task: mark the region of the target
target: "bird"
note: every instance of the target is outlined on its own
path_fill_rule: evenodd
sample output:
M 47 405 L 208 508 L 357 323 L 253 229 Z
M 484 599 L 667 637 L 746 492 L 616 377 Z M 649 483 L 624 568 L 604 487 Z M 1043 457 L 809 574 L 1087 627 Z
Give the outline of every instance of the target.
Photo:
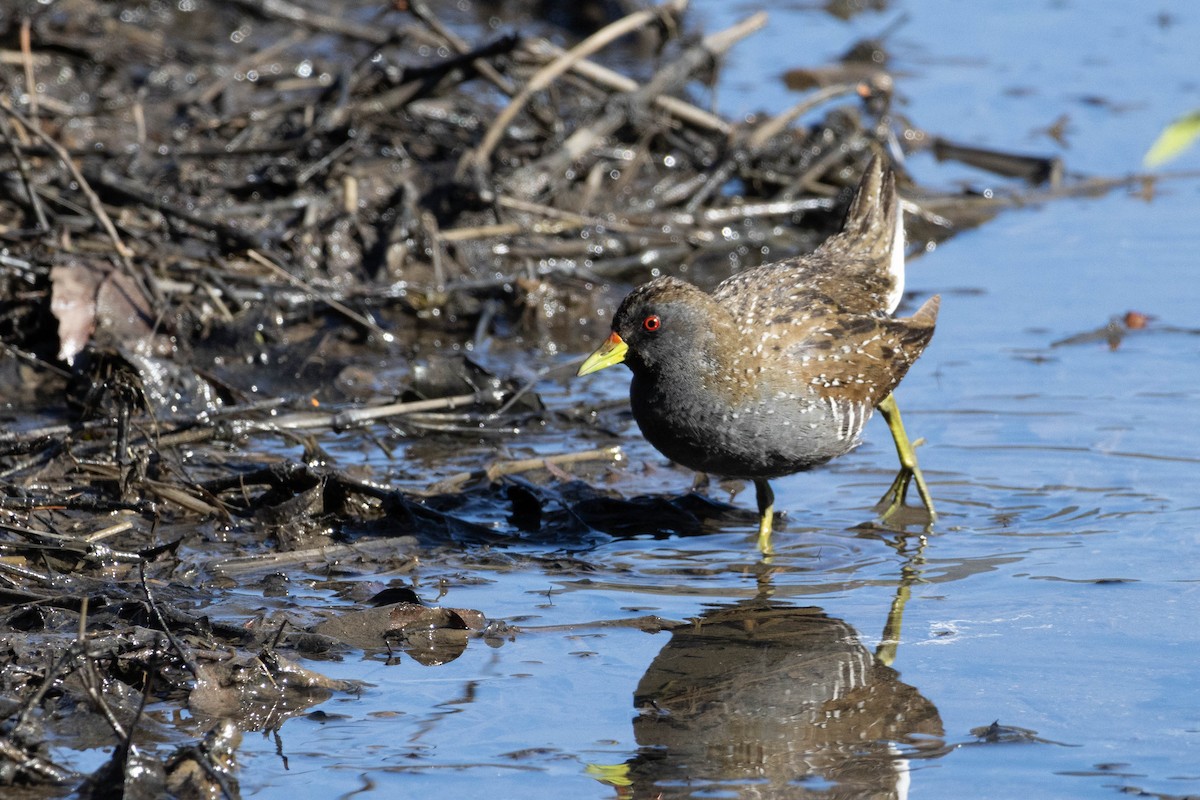
M 631 371 L 630 398 L 633 416 L 645 439 L 668 459 L 695 471 L 754 482 L 759 518 L 757 547 L 770 554 L 775 500 L 769 480 L 815 468 L 853 449 L 876 408 L 890 427 L 901 467 L 879 504 L 885 521 L 905 505 L 909 485 L 915 482 L 931 523 L 936 517 L 932 499 L 892 393 L 932 339 L 941 299 L 935 294 L 908 318 L 892 316 L 903 297 L 905 257 L 903 216 L 893 168 L 877 153 L 867 165 L 840 229 L 811 253 L 736 272 L 709 292 L 672 276 L 659 277 L 630 291 L 614 313 L 610 335 L 577 369 L 580 377 L 624 362 Z

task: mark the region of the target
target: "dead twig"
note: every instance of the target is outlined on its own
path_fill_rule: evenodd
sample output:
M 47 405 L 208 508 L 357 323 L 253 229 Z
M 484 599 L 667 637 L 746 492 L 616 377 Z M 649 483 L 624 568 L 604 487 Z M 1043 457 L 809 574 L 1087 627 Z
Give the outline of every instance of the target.
M 62 165 L 69 171 L 87 200 L 91 209 L 107 235 L 120 259 L 124 261 L 132 276 L 132 265 L 128 262 L 133 253 L 123 242 L 98 196 L 64 147 L 40 129 L 35 122 L 10 106 L 6 98 L 0 97 L 0 111 L 17 121 L 30 133 L 38 139 L 53 152 Z
M 381 45 L 391 41 L 395 33 L 384 28 L 356 23 L 343 17 L 337 17 L 312 11 L 285 0 L 234 0 L 237 4 L 263 16 L 290 21 L 316 30 L 331 33 L 377 45 Z
M 508 127 L 534 94 L 547 88 L 559 77 L 572 68 L 575 64 L 607 46 L 616 40 L 651 23 L 656 19 L 676 20 L 686 7 L 688 0 L 669 0 L 663 6 L 637 11 L 604 27 L 537 72 L 492 122 L 478 147 L 464 156 L 459 164 L 458 173 L 460 177 L 471 171 L 486 168 L 493 151 Z
M 486 479 L 493 482 L 504 476 L 565 465 L 600 460 L 620 461 L 625 457 L 619 445 L 544 457 L 496 462 L 483 469 L 458 473 L 448 476 L 429 488 L 425 493 L 431 495 L 447 494 L 454 491 L 463 484 L 473 480 Z
M 694 126 L 727 136 L 735 129 L 721 117 L 674 96 L 660 96 L 654 100 L 655 105 L 672 116 Z M 605 89 L 620 93 L 632 93 L 638 89 L 637 81 L 587 59 L 578 59 L 570 65 L 571 71 Z M 539 39 L 529 43 L 526 48 L 535 55 L 548 59 L 560 59 L 565 57 L 566 51 L 550 41 Z
M 394 341 L 394 335 L 382 329 L 375 321 L 352 309 L 330 295 L 320 291 L 307 282 L 293 275 L 281 266 L 257 251 L 252 249 L 246 252 L 249 258 L 266 267 L 295 286 L 310 294 L 352 321 L 373 332 L 381 341 L 386 343 Z
M 559 149 L 516 171 L 505 182 L 510 192 L 520 197 L 529 198 L 539 195 L 547 188 L 552 177 L 564 174 L 570 166 L 581 160 L 586 154 L 614 133 L 634 115 L 640 113 L 659 96 L 671 94 L 681 86 L 698 70 L 718 58 L 738 42 L 764 26 L 767 20 L 766 12 L 759 12 L 720 32 L 704 37 L 700 43 L 686 50 L 672 62 L 661 69 L 645 86 L 626 96 L 623 103 L 610 103 L 602 117 L 575 131 Z

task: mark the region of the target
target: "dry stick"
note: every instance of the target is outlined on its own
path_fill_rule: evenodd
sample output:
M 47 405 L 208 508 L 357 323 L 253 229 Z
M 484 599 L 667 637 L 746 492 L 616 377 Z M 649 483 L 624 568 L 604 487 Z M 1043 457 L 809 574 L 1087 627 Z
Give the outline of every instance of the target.
M 432 12 L 423 0 L 409 0 L 408 5 L 409 11 L 461 55 L 469 53 L 471 49 L 470 45 L 441 22 Z M 488 62 L 480 57 L 470 62 L 476 70 L 505 94 L 511 97 L 517 92 L 516 86 L 505 76 L 499 72 Z
M 709 171 L 699 171 L 686 176 L 670 176 L 659 182 L 649 194 L 656 198 L 660 207 L 671 207 L 691 196 L 711 178 Z
M 545 234 L 560 233 L 573 227 L 560 224 L 556 225 L 539 222 L 535 222 L 531 226 L 527 226 L 514 223 L 507 223 L 473 226 L 461 228 L 454 228 L 441 231 L 441 237 L 444 242 L 456 242 L 516 235 L 526 232 Z
M 228 323 L 234 321 L 234 315 L 228 305 L 225 303 L 220 290 L 209 282 L 205 282 L 201 287 L 201 290 L 214 306 L 220 319 Z
M 29 163 L 22 153 L 14 140 L 11 126 L 7 117 L 0 115 L 0 134 L 8 145 L 17 166 L 18 173 L 31 205 L 39 230 L 44 231 L 49 231 L 50 225 L 40 198 L 36 190 Z
M 296 31 L 290 36 L 279 40 L 267 47 L 249 54 L 227 70 L 225 74 L 207 86 L 199 86 L 195 89 L 186 93 L 179 101 L 180 105 L 196 103 L 207 106 L 222 92 L 237 79 L 238 73 L 248 71 L 251 66 L 268 62 L 284 51 L 304 41 L 310 35 L 303 31 Z
M 330 414 L 324 413 L 297 413 L 262 422 L 248 421 L 243 425 L 250 429 L 295 431 L 322 428 L 340 430 L 389 417 L 432 411 L 450 410 L 483 402 L 499 402 L 505 393 L 497 390 L 445 397 L 428 400 L 397 403 L 376 407 L 351 409 Z
M 393 38 L 393 33 L 381 27 L 354 23 L 339 17 L 313 12 L 285 0 L 235 0 L 238 4 L 260 14 L 301 24 L 317 30 L 334 33 L 350 38 L 360 39 L 376 45 L 385 44 Z
M 612 233 L 625 233 L 653 238 L 660 237 L 666 241 L 670 238 L 649 222 L 648 227 L 595 217 L 587 217 L 553 208 L 506 196 L 501 196 L 497 198 L 497 205 L 519 210 L 531 214 L 546 213 L 550 218 L 540 219 L 519 223 L 504 223 L 454 228 L 441 231 L 440 236 L 444 242 L 456 242 L 524 235 L 553 236 L 587 227 L 601 227 Z M 499 285 L 510 280 L 506 278 L 500 281 L 473 282 L 469 281 L 453 281 L 447 285 L 446 290 Z M 681 217 L 671 216 L 670 220 L 675 225 L 694 224 Z
M 34 121 L 9 106 L 4 98 L 0 98 L 0 110 L 17 121 L 55 153 L 56 157 L 68 170 L 89 202 L 90 208 L 101 224 L 125 266 L 132 272 L 132 266 L 130 262 L 132 251 L 124 245 L 115 227 L 104 208 L 99 198 L 74 162 L 65 148 L 41 130 Z
M 325 170 L 335 161 L 357 145 L 355 139 L 351 138 L 331 150 L 296 174 L 295 181 L 297 186 L 304 186 L 315 176 Z M 351 213 L 355 210 L 355 206 L 351 206 L 347 213 Z
M 818 177 L 827 173 L 832 165 L 846 157 L 848 149 L 840 146 L 833 146 L 820 158 L 809 166 L 806 170 L 794 178 L 791 183 L 776 195 L 776 199 L 782 201 L 793 199 L 802 192 L 809 192 L 817 194 L 836 194 L 836 188 L 825 192 L 822 187 L 815 182 Z
M 498 206 L 519 212 L 537 215 L 550 219 L 561 220 L 564 230 L 591 226 L 604 228 L 608 231 L 650 236 L 657 234 L 661 235 L 661 231 L 647 226 L 613 220 L 600 215 L 584 215 L 528 200 L 501 194 L 496 201 Z M 530 230 L 524 226 L 521 230 Z M 543 220 L 542 224 L 548 224 Z
M 720 117 L 679 98 L 667 95 L 655 98 L 654 104 L 673 116 L 692 125 L 726 135 L 733 131 L 733 127 Z M 603 88 L 622 93 L 632 93 L 638 89 L 637 81 L 589 60 L 582 59 L 571 65 L 571 71 Z M 529 43 L 528 48 L 535 55 L 553 59 L 560 59 L 567 53 L 564 49 L 544 39 L 539 39 Z
M 544 468 L 550 465 L 560 466 L 594 460 L 606 460 L 621 461 L 624 456 L 619 444 L 607 447 L 539 458 L 520 459 L 491 465 L 484 471 L 490 481 L 500 477 Z
M 10 763 L 18 765 L 22 771 L 33 774 L 58 784 L 65 784 L 77 782 L 80 776 L 67 768 L 58 765 L 48 760 L 35 755 L 31 755 L 5 737 L 0 737 L 0 758 Z
M 213 505 L 195 497 L 186 490 L 157 481 L 145 479 L 140 482 L 141 486 L 157 496 L 162 500 L 173 503 L 186 510 L 205 516 L 221 517 L 228 518 L 228 512 L 221 508 Z
M 14 65 L 19 66 L 24 64 L 25 58 L 23 54 L 15 50 L 0 48 L 0 65 Z M 32 59 L 36 66 L 50 66 L 52 63 L 52 58 L 47 55 L 38 53 L 31 56 Z
M 501 403 L 507 393 L 499 390 L 485 392 L 390 404 L 366 408 L 354 408 L 332 413 L 300 412 L 263 420 L 236 419 L 227 422 L 235 436 L 256 432 L 300 431 L 322 428 L 342 430 L 389 417 L 433 411 L 446 411 L 482 403 Z M 71 434 L 106 428 L 108 423 L 96 421 L 82 425 L 56 425 L 25 432 L 0 435 L 0 444 L 16 444 L 50 438 L 61 439 Z M 201 427 L 185 427 L 162 434 L 155 441 L 162 448 L 206 441 L 220 433 L 215 423 Z M 145 481 L 146 486 L 161 497 L 200 513 L 221 514 L 219 510 L 184 492 L 159 482 Z M 118 532 L 119 525 L 91 535 L 97 539 Z M 140 446 L 149 441 L 147 436 L 133 442 L 133 446 Z M 181 421 L 184 426 L 195 426 L 196 420 Z M 223 418 L 212 422 L 225 422 Z
M 426 493 L 432 495 L 445 493 L 468 481 L 484 478 L 494 482 L 498 477 L 547 468 L 551 465 L 557 466 L 595 460 L 608 460 L 619 461 L 625 457 L 620 445 L 608 447 L 538 458 L 533 458 L 502 462 L 497 462 L 484 469 L 463 472 L 450 475 L 431 486 Z
M 77 673 L 86 695 L 100 712 L 121 742 L 118 750 L 122 747 L 127 747 L 130 742 L 130 734 L 116 717 L 111 708 L 104 699 L 100 692 L 100 678 L 96 675 L 94 664 L 91 659 L 85 659 Z
M 38 98 L 39 94 L 36 89 L 36 83 L 31 44 L 31 20 L 27 17 L 22 19 L 20 30 L 20 42 L 26 85 L 26 89 L 29 100 L 29 108 L 31 117 L 35 119 L 39 116 Z
M 83 661 L 78 670 L 80 681 L 87 695 L 99 710 L 121 742 L 121 746 L 127 748 L 131 743 L 131 735 L 119 721 L 100 692 L 100 680 L 97 674 L 94 661 L 87 655 L 85 642 L 89 601 L 88 595 L 84 595 L 81 602 L 77 635 L 77 643 L 83 656 Z
M 365 409 L 350 409 L 333 415 L 331 427 L 338 430 L 390 417 L 432 411 L 444 411 L 485 402 L 492 403 L 501 402 L 505 393 L 501 390 L 484 390 L 474 394 L 453 396 L 421 401 L 412 401 Z
M 679 245 L 675 246 L 658 247 L 623 257 L 607 259 L 593 264 L 589 273 L 599 279 L 629 281 L 640 275 L 644 275 L 648 269 L 669 265 L 673 268 L 694 254 L 694 247 L 690 245 Z M 716 241 L 715 236 L 698 231 L 689 236 L 689 241 L 709 245 Z
M 247 253 L 248 257 L 260 264 L 267 267 L 300 289 L 319 299 L 351 320 L 375 333 L 383 341 L 389 343 L 395 339 L 391 333 L 385 331 L 376 323 L 364 315 L 355 311 L 331 296 L 320 292 L 309 283 L 293 275 L 270 259 L 251 248 Z
M 598 120 L 589 126 L 578 130 L 569 137 L 560 149 L 515 172 L 509 180 L 509 185 L 526 196 L 534 196 L 542 192 L 550 176 L 561 175 L 599 142 L 611 135 L 629 120 L 630 113 L 645 108 L 658 96 L 672 92 L 684 83 L 699 67 L 723 54 L 739 41 L 764 26 L 767 20 L 766 12 L 759 12 L 725 30 L 705 37 L 700 44 L 687 49 L 679 58 L 659 71 L 644 87 L 627 96 L 627 103 L 611 104 L 608 111 Z
M 86 535 L 82 537 L 82 540 L 89 543 L 94 543 L 118 534 L 123 533 L 133 528 L 133 521 L 126 520 Z
M 709 169 L 709 177 L 699 189 L 692 193 L 684 209 L 688 213 L 695 213 L 710 197 L 724 186 L 741 160 L 758 156 L 773 137 L 780 133 L 798 117 L 812 108 L 832 98 L 854 90 L 856 84 L 839 84 L 819 91 L 797 103 L 782 114 L 767 119 L 745 137 L 743 147 L 735 147 L 715 166 Z
M 841 95 L 855 92 L 860 84 L 854 83 L 832 85 L 816 92 L 797 103 L 786 111 L 766 120 L 756 127 L 747 140 L 747 148 L 756 153 L 764 147 L 768 141 L 783 130 L 801 115 L 821 104 Z
M 617 39 L 646 25 L 658 18 L 680 15 L 686 7 L 688 0 L 669 0 L 663 6 L 637 11 L 604 27 L 565 53 L 555 61 L 535 73 L 517 95 L 492 123 L 478 148 L 465 154 L 458 166 L 457 172 L 460 177 L 472 168 L 485 168 L 489 162 L 493 151 L 509 126 L 534 94 L 547 88 L 559 77 L 579 61 L 598 51 Z
M 15 533 L 33 541 L 21 546 L 30 549 L 35 549 L 103 561 L 107 560 L 125 563 L 139 563 L 144 560 L 139 554 L 117 550 L 102 544 L 91 543 L 83 538 L 46 531 L 41 531 L 6 523 L 0 523 L 0 529 Z
M 145 116 L 145 108 L 144 99 L 146 90 L 144 86 L 138 90 L 132 108 L 132 113 L 134 118 L 135 136 L 135 140 L 139 148 L 145 147 L 147 138 L 147 130 Z
M 286 567 L 315 562 L 341 562 L 352 556 L 364 556 L 374 559 L 388 556 L 411 555 L 413 549 L 411 537 L 394 537 L 380 540 L 367 540 L 353 544 L 324 546 L 319 548 L 215 559 L 205 564 L 205 569 L 228 576 L 263 569 L 281 569 Z
M 145 560 L 139 564 L 139 579 L 149 607 L 153 616 L 162 627 L 163 632 L 171 645 L 179 655 L 181 661 L 196 680 L 200 678 L 199 668 L 197 663 L 185 649 L 182 643 L 178 641 L 170 629 L 157 604 L 150 589 L 145 572 Z
M 431 211 L 426 210 L 420 214 L 420 225 L 430 242 L 430 252 L 435 284 L 434 288 L 437 293 L 445 292 L 446 279 L 444 263 L 444 245 L 441 238 L 436 217 Z
M 822 210 L 831 208 L 832 200 L 825 198 L 801 198 L 792 200 L 755 203 L 726 207 L 705 209 L 700 215 L 700 220 L 709 225 L 723 225 L 752 218 L 790 215 L 801 211 Z M 695 224 L 696 220 L 690 215 L 680 215 L 680 224 Z

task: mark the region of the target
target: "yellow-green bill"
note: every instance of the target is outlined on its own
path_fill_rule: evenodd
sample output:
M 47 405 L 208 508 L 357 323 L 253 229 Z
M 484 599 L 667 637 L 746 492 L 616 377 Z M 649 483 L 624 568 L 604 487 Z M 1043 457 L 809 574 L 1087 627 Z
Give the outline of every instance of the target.
M 577 372 L 577 376 L 583 376 L 623 362 L 629 347 L 617 333 L 613 332 L 603 344 L 584 361 Z

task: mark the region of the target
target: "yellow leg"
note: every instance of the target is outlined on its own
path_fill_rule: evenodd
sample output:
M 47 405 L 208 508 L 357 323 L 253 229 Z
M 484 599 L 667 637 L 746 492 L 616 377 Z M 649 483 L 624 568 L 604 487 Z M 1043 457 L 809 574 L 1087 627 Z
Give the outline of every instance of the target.
M 773 519 L 774 494 L 766 479 L 755 479 L 756 497 L 758 509 L 760 517 L 758 539 L 758 548 L 765 555 L 771 555 L 772 551 L 771 544 L 771 538 Z
M 900 413 L 893 394 L 889 394 L 877 407 L 884 418 L 892 434 L 901 466 L 899 471 L 891 486 L 880 501 L 880 505 L 886 505 L 880 517 L 885 521 L 904 505 L 910 483 L 915 480 L 919 495 L 929 515 L 931 523 L 937 519 L 933 502 L 922 472 L 918 464 L 916 454 L 904 428 Z

